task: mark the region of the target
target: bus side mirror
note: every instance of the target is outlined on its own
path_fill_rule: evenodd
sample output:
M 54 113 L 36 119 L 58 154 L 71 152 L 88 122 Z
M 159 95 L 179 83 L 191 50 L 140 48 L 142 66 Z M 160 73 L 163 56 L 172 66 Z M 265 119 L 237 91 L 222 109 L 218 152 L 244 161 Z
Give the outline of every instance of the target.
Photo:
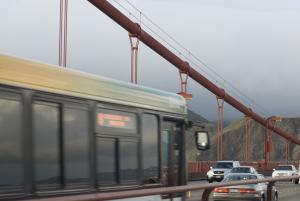
M 196 130 L 195 135 L 196 146 L 198 150 L 208 150 L 210 147 L 209 137 L 208 132 L 204 131 L 197 131 Z

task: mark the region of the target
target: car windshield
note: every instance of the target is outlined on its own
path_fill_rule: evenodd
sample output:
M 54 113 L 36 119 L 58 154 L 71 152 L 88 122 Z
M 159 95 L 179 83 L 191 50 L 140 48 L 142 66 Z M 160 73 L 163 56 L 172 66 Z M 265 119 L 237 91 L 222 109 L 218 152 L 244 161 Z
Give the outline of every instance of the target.
M 234 173 L 250 173 L 250 168 L 248 167 L 236 167 L 232 169 L 231 172 Z
M 233 166 L 232 162 L 219 162 L 215 164 L 214 164 L 213 168 L 227 169 L 231 169 Z
M 255 175 L 243 175 L 237 174 L 239 175 L 229 175 L 223 180 L 226 181 L 235 181 L 246 180 L 253 179 L 257 179 L 257 176 Z
M 278 170 L 292 170 L 292 167 L 290 166 L 279 166 L 275 169 Z

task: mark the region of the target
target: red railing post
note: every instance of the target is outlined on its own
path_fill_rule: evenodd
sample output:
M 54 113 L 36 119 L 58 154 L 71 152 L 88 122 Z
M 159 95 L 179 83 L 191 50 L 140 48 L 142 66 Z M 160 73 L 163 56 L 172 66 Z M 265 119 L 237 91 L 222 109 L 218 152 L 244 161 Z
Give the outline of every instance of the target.
M 209 189 L 205 189 L 202 195 L 201 201 L 209 201 L 209 197 L 211 192 L 212 192 L 213 188 L 207 188 Z
M 266 201 L 272 201 L 273 200 L 272 193 L 273 187 L 275 183 L 275 181 L 273 182 L 269 182 L 267 186 L 267 197 Z

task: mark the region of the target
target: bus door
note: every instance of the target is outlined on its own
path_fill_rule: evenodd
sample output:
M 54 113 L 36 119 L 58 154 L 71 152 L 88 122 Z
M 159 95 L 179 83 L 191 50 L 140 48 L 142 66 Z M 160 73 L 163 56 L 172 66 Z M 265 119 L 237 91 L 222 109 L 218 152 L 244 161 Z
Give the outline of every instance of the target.
M 162 182 L 164 185 L 171 186 L 175 186 L 183 184 L 181 180 L 181 176 L 179 175 L 183 174 L 182 169 L 181 163 L 182 157 L 182 144 L 185 140 L 182 140 L 183 135 L 182 134 L 182 123 L 173 121 L 164 121 L 163 124 L 162 137 L 161 141 L 162 145 Z

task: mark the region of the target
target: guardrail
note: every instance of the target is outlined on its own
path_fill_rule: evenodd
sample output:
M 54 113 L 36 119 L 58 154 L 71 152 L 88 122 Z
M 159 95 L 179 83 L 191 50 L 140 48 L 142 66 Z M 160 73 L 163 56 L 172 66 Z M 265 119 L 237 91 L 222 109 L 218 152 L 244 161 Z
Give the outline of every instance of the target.
M 81 195 L 72 195 L 59 197 L 45 198 L 38 199 L 40 201 L 102 201 L 118 199 L 138 197 L 154 195 L 162 195 L 179 193 L 197 190 L 204 190 L 202 196 L 201 201 L 208 201 L 210 193 L 212 192 L 214 188 L 221 187 L 242 185 L 249 184 L 268 183 L 267 188 L 267 201 L 271 201 L 272 197 L 270 196 L 272 192 L 272 188 L 275 182 L 291 180 L 300 178 L 300 176 L 290 176 L 288 177 L 283 177 L 260 179 L 250 180 L 227 182 L 223 182 L 211 184 L 197 184 L 181 186 L 171 187 L 153 188 L 149 189 L 135 190 L 116 192 L 98 193 L 93 193 Z M 37 199 L 31 199 L 25 201 L 36 201 Z

